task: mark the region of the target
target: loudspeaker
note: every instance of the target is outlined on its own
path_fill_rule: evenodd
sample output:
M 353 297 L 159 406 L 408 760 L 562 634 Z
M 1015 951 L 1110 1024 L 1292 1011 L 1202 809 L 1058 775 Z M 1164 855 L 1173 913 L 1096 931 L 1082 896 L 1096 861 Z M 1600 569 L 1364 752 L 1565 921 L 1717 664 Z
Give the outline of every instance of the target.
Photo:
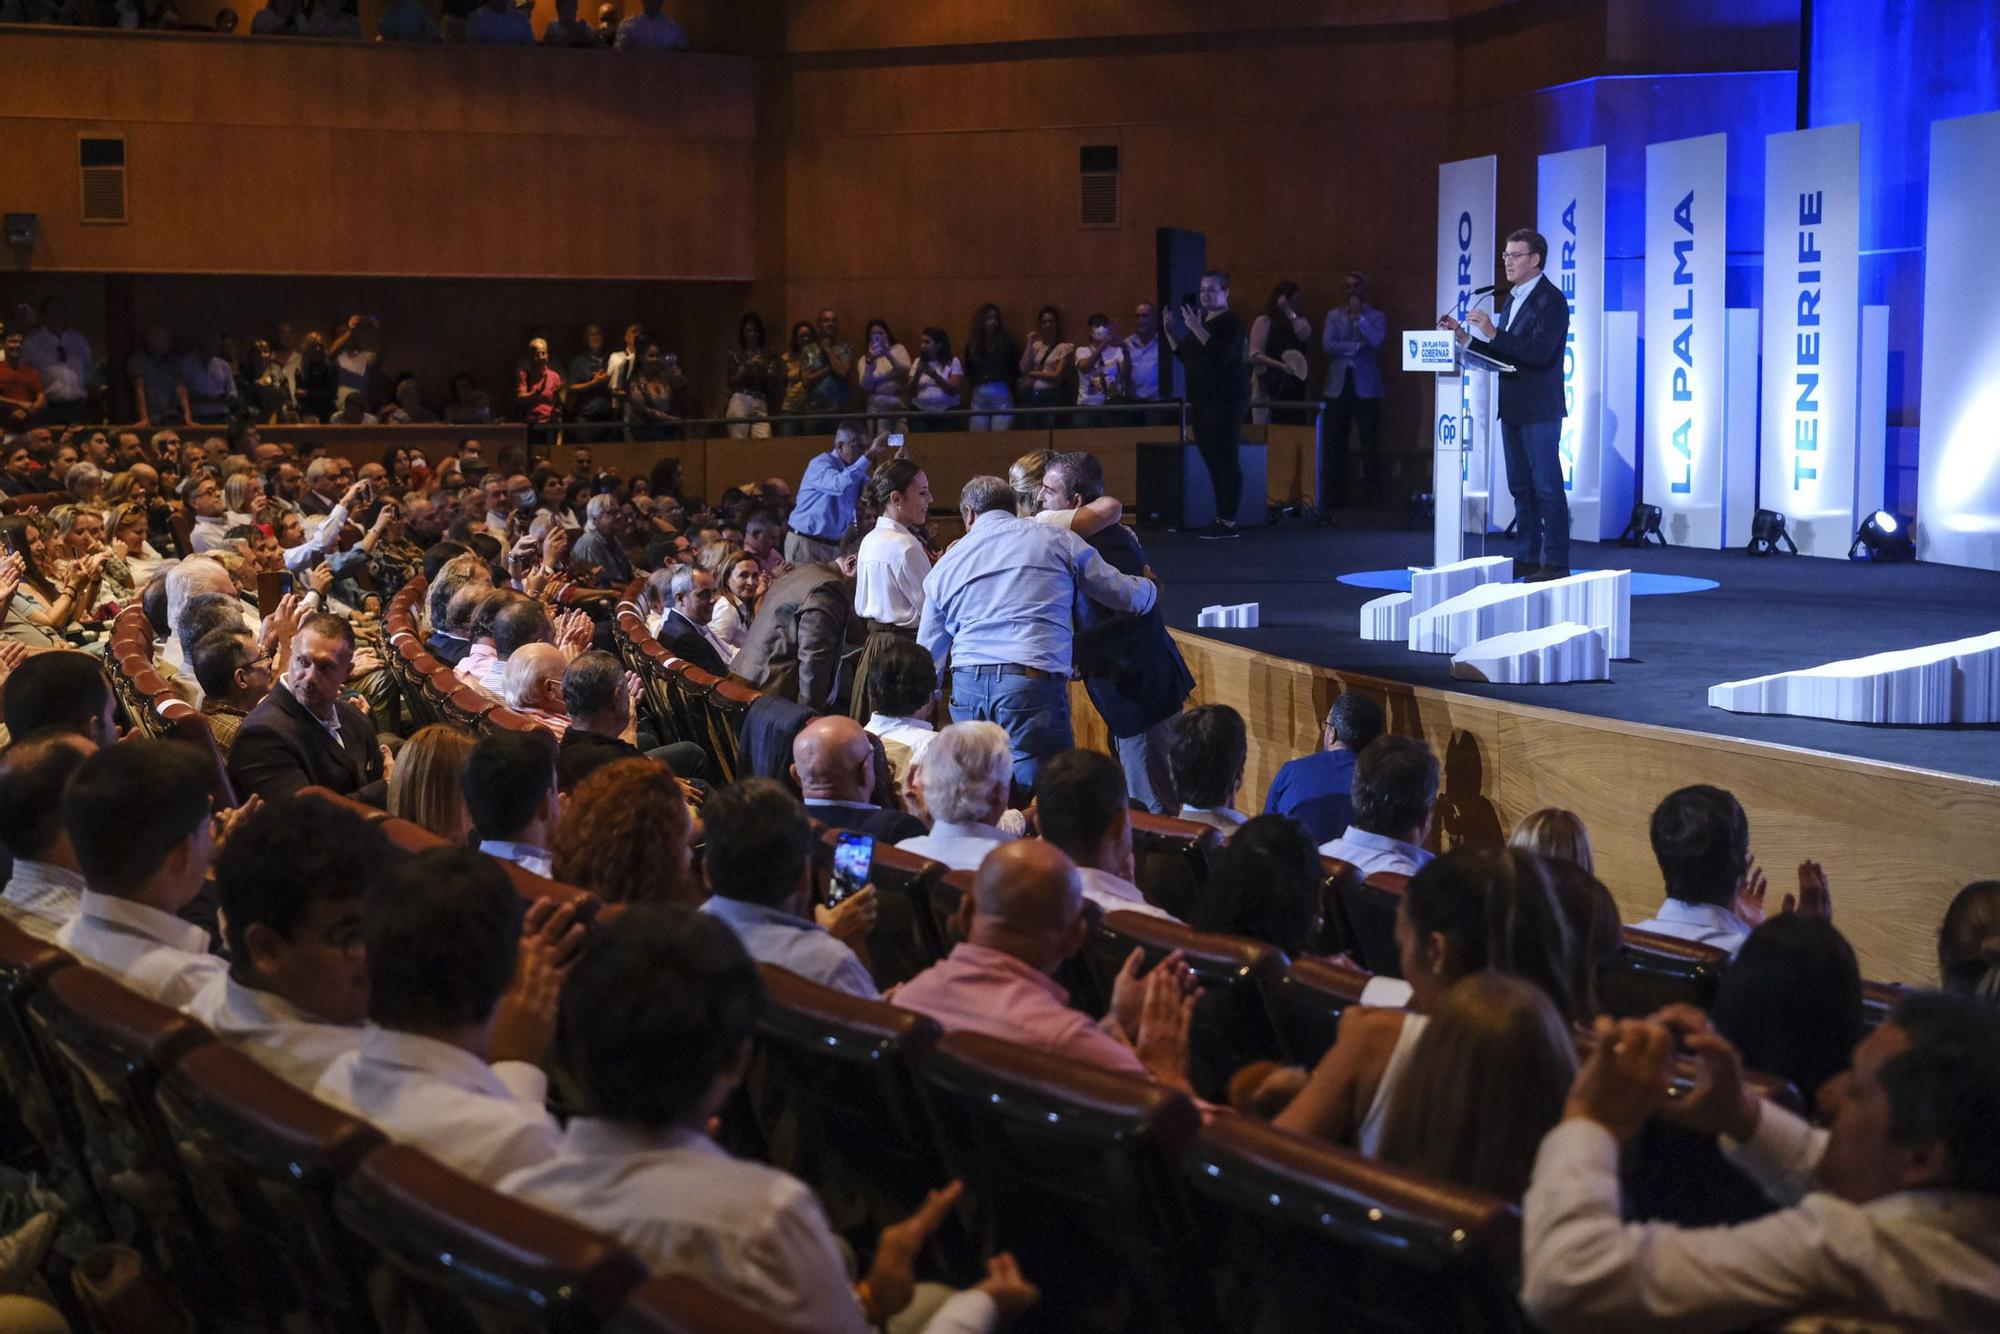
M 1183 301 L 1198 290 L 1201 276 L 1207 269 L 1206 242 L 1204 233 L 1169 227 L 1156 228 L 1156 253 L 1155 304 L 1163 324 L 1168 312 L 1179 308 Z M 1185 384 L 1183 368 L 1165 346 L 1163 337 L 1160 361 L 1160 396 L 1164 401 L 1184 397 Z
M 1137 525 L 1150 528 L 1178 526 L 1189 529 L 1206 528 L 1216 517 L 1215 497 L 1207 466 L 1194 445 L 1168 442 L 1137 445 Z M 1238 447 L 1243 476 L 1243 490 L 1236 521 L 1244 528 L 1264 526 L 1268 520 L 1267 446 L 1243 441 Z

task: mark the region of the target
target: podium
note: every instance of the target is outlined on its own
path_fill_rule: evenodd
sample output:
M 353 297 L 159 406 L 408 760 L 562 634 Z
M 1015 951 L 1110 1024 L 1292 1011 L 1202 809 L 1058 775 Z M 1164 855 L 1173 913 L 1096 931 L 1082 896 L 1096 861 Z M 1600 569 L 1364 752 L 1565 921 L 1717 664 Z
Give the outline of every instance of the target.
M 1408 330 L 1402 334 L 1404 372 L 1430 374 L 1436 384 L 1433 485 L 1434 509 L 1434 566 L 1450 565 L 1465 559 L 1465 471 L 1467 457 L 1472 454 L 1474 425 L 1469 388 L 1472 374 L 1512 373 L 1516 367 L 1480 352 L 1476 342 L 1461 348 L 1454 334 L 1440 329 Z M 1455 393 L 1438 381 L 1446 375 L 1456 377 Z

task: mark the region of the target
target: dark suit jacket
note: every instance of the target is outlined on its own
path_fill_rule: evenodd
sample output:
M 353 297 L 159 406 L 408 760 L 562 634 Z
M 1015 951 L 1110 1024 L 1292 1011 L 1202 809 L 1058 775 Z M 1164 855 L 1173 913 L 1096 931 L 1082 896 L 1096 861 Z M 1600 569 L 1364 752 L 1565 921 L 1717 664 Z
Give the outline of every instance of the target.
M 306 786 L 321 786 L 379 807 L 385 804 L 386 792 L 375 729 L 367 716 L 343 700 L 337 706 L 342 742 L 337 746 L 327 729 L 304 708 L 284 685 L 278 683 L 244 720 L 228 757 L 229 774 L 240 796 L 260 795 L 268 801 L 293 795 Z
M 907 812 L 887 809 L 866 809 L 830 804 L 807 802 L 804 807 L 808 815 L 830 828 L 870 835 L 880 844 L 893 844 L 928 832 L 922 821 Z
M 669 608 L 662 619 L 657 637 L 658 641 L 677 656 L 714 675 L 726 675 L 730 669 L 713 646 L 700 632 L 699 628 L 688 618 L 676 610 Z
M 731 666 L 731 672 L 753 688 L 797 701 L 818 712 L 833 708 L 844 692 L 843 667 L 849 653 L 865 640 L 865 625 L 855 613 L 852 590 L 833 563 L 813 563 L 793 569 L 770 586 L 747 633 L 744 645 Z
M 455 668 L 470 651 L 471 641 L 435 629 L 425 641 L 425 645 L 435 657 L 447 665 Z
M 1074 660 L 1087 692 L 1114 738 L 1131 737 L 1178 713 L 1195 683 L 1167 630 L 1158 604 L 1143 616 L 1117 612 L 1088 599 L 1079 599 L 1079 622 L 1074 643 Z M 1084 540 L 1115 568 L 1134 577 L 1142 575 L 1146 558 L 1134 534 L 1123 525 L 1114 525 Z
M 1482 344 L 1476 339 L 1471 346 L 1518 368 L 1512 373 L 1499 375 L 1499 416 L 1504 423 L 1519 425 L 1560 421 L 1566 415 L 1562 379 L 1562 356 L 1566 343 L 1569 321 L 1568 305 L 1557 286 L 1544 275 L 1504 328 L 1497 328 L 1493 338 Z

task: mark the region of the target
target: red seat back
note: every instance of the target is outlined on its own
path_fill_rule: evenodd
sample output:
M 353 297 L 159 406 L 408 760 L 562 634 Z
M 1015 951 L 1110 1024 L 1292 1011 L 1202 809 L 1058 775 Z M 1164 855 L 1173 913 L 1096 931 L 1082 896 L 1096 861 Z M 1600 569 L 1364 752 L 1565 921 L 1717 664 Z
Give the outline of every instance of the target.
M 1190 917 L 1201 886 L 1205 883 L 1210 865 L 1222 842 L 1222 834 L 1210 825 L 1136 810 L 1130 816 L 1136 882 L 1149 902 L 1182 919 Z
M 1279 1035 L 1291 1063 L 1314 1067 L 1337 1038 L 1340 1017 L 1346 1008 L 1359 1003 L 1362 990 L 1373 975 L 1353 966 L 1315 958 L 1294 959 L 1281 977 L 1272 1000 Z
M 1394 930 L 1397 907 L 1409 877 L 1391 873 L 1378 873 L 1365 877 L 1342 873 L 1333 878 L 1334 899 L 1340 918 L 1343 932 L 1360 964 L 1372 973 L 1401 977 L 1400 957 Z

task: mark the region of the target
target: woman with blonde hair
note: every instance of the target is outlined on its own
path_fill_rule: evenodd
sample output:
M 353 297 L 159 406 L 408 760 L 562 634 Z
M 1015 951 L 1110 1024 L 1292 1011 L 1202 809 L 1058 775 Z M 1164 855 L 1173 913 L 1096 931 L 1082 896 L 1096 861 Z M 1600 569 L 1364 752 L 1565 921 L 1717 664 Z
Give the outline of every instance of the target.
M 1576 813 L 1560 808 L 1543 808 L 1530 813 L 1516 826 L 1508 841 L 1508 847 L 1571 863 L 1594 875 L 1593 853 L 1587 829 Z
M 409 820 L 456 846 L 467 846 L 472 825 L 464 803 L 461 775 L 474 744 L 473 735 L 447 724 L 433 724 L 420 729 L 398 750 L 387 793 L 387 812 L 393 817 Z
M 1117 524 L 1122 518 L 1122 502 L 1107 494 L 1078 508 L 1043 508 L 1043 481 L 1050 462 L 1056 455 L 1046 449 L 1038 449 L 1023 455 L 1010 465 L 1008 480 L 1015 494 L 1018 515 L 1067 529 L 1084 538 Z
M 573 789 L 550 843 L 554 878 L 591 891 L 611 903 L 657 903 L 693 909 L 703 896 L 691 871 L 692 818 L 680 783 L 669 764 L 644 757 L 611 761 L 588 774 Z

